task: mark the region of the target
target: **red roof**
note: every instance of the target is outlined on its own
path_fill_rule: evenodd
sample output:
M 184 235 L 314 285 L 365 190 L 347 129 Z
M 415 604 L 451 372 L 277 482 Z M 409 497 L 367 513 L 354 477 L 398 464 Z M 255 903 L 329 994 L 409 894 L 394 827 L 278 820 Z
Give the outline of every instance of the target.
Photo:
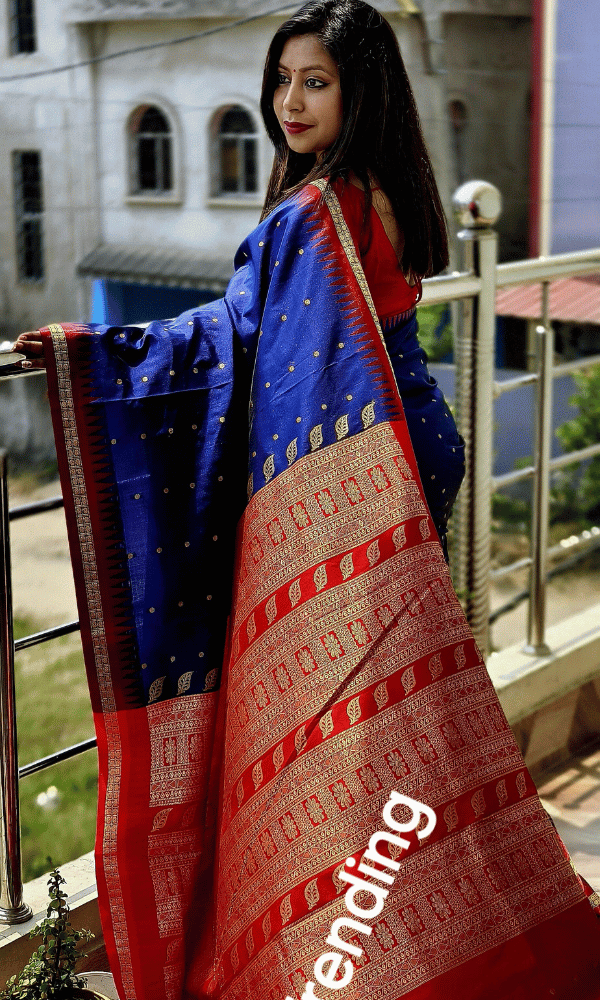
M 550 284 L 549 310 L 551 319 L 562 321 L 595 324 L 600 325 L 600 275 L 588 275 L 580 277 L 573 277 L 556 280 Z M 496 296 L 496 314 L 510 316 L 539 320 L 541 316 L 541 284 L 537 284 L 498 289 Z

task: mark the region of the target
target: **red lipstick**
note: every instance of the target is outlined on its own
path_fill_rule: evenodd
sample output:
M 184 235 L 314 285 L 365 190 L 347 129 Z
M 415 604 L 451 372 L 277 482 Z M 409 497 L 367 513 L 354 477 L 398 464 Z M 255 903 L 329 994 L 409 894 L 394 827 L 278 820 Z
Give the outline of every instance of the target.
M 303 132 L 312 127 L 312 126 L 296 122 L 292 122 L 284 121 L 284 126 L 286 130 L 289 134 L 298 134 Z

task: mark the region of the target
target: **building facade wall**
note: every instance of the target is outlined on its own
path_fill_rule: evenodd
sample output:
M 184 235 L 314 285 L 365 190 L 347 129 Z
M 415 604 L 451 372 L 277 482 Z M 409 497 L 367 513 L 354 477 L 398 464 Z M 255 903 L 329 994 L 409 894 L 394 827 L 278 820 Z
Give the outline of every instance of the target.
M 529 160 L 531 23 L 529 18 L 521 16 L 501 17 L 484 14 L 448 14 L 445 19 L 445 37 L 448 101 L 460 101 L 467 111 L 462 137 L 464 160 L 462 166 L 467 178 L 482 178 L 496 184 L 503 196 L 502 213 L 497 227 L 500 235 L 500 260 L 521 259 L 527 256 L 527 237 L 529 190 Z M 455 183 L 459 179 L 451 141 L 450 157 L 453 162 Z
M 51 76 L 0 84 L 0 235 L 4 248 L 0 289 L 1 329 L 6 333 L 58 317 L 85 318 L 89 310 L 89 283 L 75 277 L 76 263 L 100 242 L 136 247 L 170 245 L 229 258 L 258 218 L 272 153 L 260 119 L 258 101 L 264 54 L 279 17 L 267 18 L 202 39 L 127 56 Z M 397 3 L 385 0 L 378 5 L 394 23 L 416 95 L 446 210 L 458 178 L 448 113 L 448 100 L 464 100 L 468 115 L 465 138 L 467 174 L 484 176 L 498 184 L 505 196 L 505 208 L 500 225 L 504 255 L 514 256 L 524 238 L 527 191 L 527 99 L 529 80 L 528 0 L 434 0 L 422 2 L 423 16 L 400 17 Z M 187 36 L 219 23 L 218 14 L 231 15 L 231 5 L 224 0 L 221 8 L 195 0 L 138 0 L 124 4 L 117 0 L 57 0 L 37 4 L 38 52 L 8 57 L 7 17 L 0 18 L 0 75 L 28 72 Z M 236 102 L 251 113 L 259 136 L 259 191 L 256 197 L 211 199 L 211 119 L 218 107 Z M 127 117 L 138 104 L 153 102 L 164 110 L 172 121 L 178 196 L 162 199 L 130 198 Z M 44 228 L 46 278 L 38 284 L 18 282 L 16 273 L 11 154 L 14 149 L 40 149 L 42 156 L 45 201 Z M 427 57 L 436 47 L 444 50 L 442 71 Z M 431 38 L 431 9 L 437 18 L 438 39 Z M 236 4 L 235 17 L 244 16 L 245 5 Z
M 79 316 L 83 303 L 80 284 L 75 279 L 75 267 L 78 259 L 94 245 L 97 234 L 97 205 L 94 162 L 95 156 L 91 125 L 89 71 L 84 69 L 45 77 L 22 78 L 0 84 L 0 240 L 2 245 L 0 339 L 11 336 L 20 329 L 34 327 L 51 318 Z M 12 155 L 14 151 L 40 151 L 43 185 L 43 234 L 44 276 L 41 281 L 20 281 L 18 276 L 15 231 L 15 210 Z M 76 33 L 62 22 L 63 4 L 56 0 L 51 4 L 37 4 L 37 28 L 38 50 L 32 53 L 10 56 L 6 2 L 0 20 L 0 76 L 20 75 L 51 68 L 85 58 Z
M 237 246 L 258 220 L 271 163 L 271 148 L 263 128 L 258 104 L 264 59 L 271 36 L 284 15 L 267 17 L 200 39 L 89 64 L 50 76 L 25 77 L 31 73 L 181 38 L 260 11 L 257 4 L 192 0 L 40 0 L 36 5 L 38 48 L 34 53 L 10 56 L 6 0 L 0 7 L 0 77 L 19 76 L 0 85 L 0 341 L 55 319 L 89 320 L 92 298 L 90 279 L 77 278 L 77 264 L 99 244 L 152 250 L 173 248 L 220 259 L 232 259 Z M 527 98 L 529 83 L 529 0 L 421 0 L 421 15 L 402 17 L 396 0 L 376 2 L 396 30 L 422 118 L 424 131 L 447 213 L 451 217 L 451 195 L 461 177 L 448 112 L 449 100 L 463 101 L 468 117 L 461 154 L 468 177 L 478 175 L 496 182 L 505 195 L 505 208 L 500 224 L 502 256 L 524 256 L 528 163 Z M 238 103 L 252 116 L 258 135 L 258 193 L 215 199 L 210 183 L 215 169 L 210 126 L 219 107 Z M 128 121 L 136 106 L 158 105 L 172 125 L 175 191 L 164 198 L 131 196 Z M 17 272 L 12 154 L 16 150 L 41 152 L 44 190 L 44 278 L 40 281 L 20 281 Z

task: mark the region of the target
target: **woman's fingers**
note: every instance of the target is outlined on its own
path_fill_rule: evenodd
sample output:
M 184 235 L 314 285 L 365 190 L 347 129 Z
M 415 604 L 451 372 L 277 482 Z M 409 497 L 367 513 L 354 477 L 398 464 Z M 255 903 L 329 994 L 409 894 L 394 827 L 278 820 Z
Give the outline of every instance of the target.
M 39 331 L 30 331 L 21 333 L 14 344 L 13 351 L 20 353 L 24 353 L 28 357 L 40 357 L 43 353 L 43 347 L 41 337 Z
M 45 369 L 46 366 L 43 358 L 38 360 L 32 359 L 25 359 L 19 363 L 22 369 Z
M 20 363 L 22 369 L 41 369 L 45 367 L 43 352 L 43 345 L 39 331 L 28 331 L 20 334 L 13 347 L 14 352 L 26 355 L 25 360 Z

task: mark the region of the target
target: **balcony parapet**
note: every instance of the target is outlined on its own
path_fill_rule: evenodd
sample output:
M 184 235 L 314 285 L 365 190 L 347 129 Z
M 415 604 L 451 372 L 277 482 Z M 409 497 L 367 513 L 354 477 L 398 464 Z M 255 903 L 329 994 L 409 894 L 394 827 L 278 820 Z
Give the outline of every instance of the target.
M 76 971 L 83 972 L 93 969 L 102 970 L 108 968 L 102 930 L 99 915 L 93 851 L 59 867 L 65 880 L 72 924 L 75 929 L 88 928 L 95 934 L 93 940 L 81 946 L 87 957 L 80 960 Z M 24 885 L 24 893 L 33 914 L 30 920 L 23 923 L 0 927 L 0 991 L 4 985 L 5 981 L 20 971 L 39 944 L 39 939 L 29 939 L 29 932 L 45 917 L 48 900 L 47 882 L 48 873 Z

